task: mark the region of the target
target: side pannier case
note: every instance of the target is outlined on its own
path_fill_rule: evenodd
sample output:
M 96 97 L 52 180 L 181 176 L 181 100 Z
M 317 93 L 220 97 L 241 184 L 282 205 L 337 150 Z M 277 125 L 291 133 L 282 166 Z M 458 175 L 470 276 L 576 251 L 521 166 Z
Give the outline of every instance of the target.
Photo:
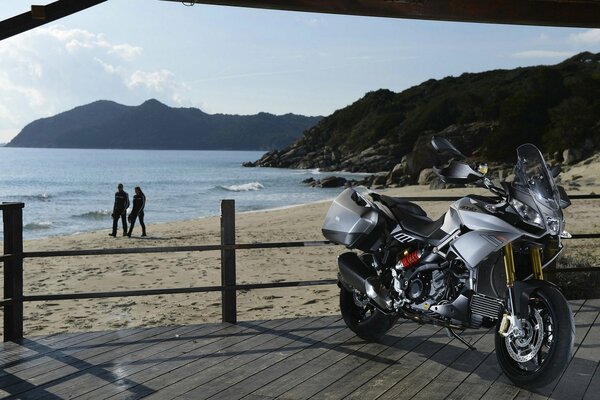
M 385 222 L 380 216 L 378 210 L 370 206 L 362 199 L 358 195 L 353 189 L 348 188 L 335 198 L 326 215 L 322 229 L 322 232 L 325 238 L 331 241 L 348 247 L 366 251 L 372 250 L 377 243 L 381 235 Z

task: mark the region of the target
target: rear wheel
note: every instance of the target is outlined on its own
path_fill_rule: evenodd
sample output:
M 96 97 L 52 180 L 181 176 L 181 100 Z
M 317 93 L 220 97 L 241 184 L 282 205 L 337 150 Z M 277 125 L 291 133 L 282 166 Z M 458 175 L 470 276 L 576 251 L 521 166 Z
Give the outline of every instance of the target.
M 529 301 L 529 313 L 527 317 L 522 319 L 523 335 L 519 336 L 513 333 L 505 337 L 497 333 L 495 339 L 495 348 L 498 361 L 504 373 L 517 385 L 528 388 L 535 388 L 543 386 L 557 379 L 567 366 L 572 355 L 575 333 L 574 320 L 568 303 L 558 289 L 549 285 L 543 285 L 531 294 Z
M 361 338 L 368 341 L 376 341 L 388 331 L 393 325 L 396 319 L 394 315 L 386 315 L 371 305 L 367 296 L 357 291 L 350 291 L 342 287 L 340 293 L 340 307 L 343 318 L 347 326 Z

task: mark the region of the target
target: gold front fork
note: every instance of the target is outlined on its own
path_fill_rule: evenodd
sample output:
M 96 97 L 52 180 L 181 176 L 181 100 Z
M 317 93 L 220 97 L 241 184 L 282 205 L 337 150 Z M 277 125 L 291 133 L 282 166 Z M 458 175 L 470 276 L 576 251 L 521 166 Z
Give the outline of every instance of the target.
M 516 278 L 515 271 L 515 265 L 514 261 L 513 248 L 511 242 L 504 246 L 504 262 L 505 268 L 506 282 L 508 287 L 512 287 L 513 284 Z M 541 248 L 532 246 L 530 249 L 530 253 L 533 273 L 533 277 L 538 280 L 544 280 L 543 274 L 541 258 Z
M 513 252 L 513 248 L 511 243 L 507 243 L 504 248 L 504 264 L 505 268 L 506 282 L 508 287 L 512 287 L 515 280 L 515 268 Z
M 543 249 L 536 247 L 531 247 L 530 250 L 531 258 L 533 273 L 534 278 L 538 280 L 544 280 L 541 260 L 541 250 Z

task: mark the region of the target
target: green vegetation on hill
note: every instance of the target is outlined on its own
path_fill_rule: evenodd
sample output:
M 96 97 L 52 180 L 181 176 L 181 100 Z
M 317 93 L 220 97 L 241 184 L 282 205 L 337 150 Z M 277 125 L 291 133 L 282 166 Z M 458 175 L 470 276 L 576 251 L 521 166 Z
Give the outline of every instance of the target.
M 266 113 L 245 116 L 217 114 L 211 115 L 194 108 L 171 108 L 152 98 L 139 106 L 126 106 L 110 101 L 99 101 L 73 109 L 55 116 L 34 121 L 25 127 L 7 146 L 20 147 L 91 148 L 165 149 L 246 150 L 269 150 L 285 147 L 300 137 L 303 131 L 317 123 L 322 117 L 308 117 L 291 114 L 277 116 Z
M 416 144 L 424 145 L 424 137 L 434 134 L 451 135 L 466 153 L 475 153 L 492 161 L 512 160 L 516 145 L 526 142 L 537 144 L 547 154 L 561 153 L 568 148 L 576 148 L 585 153 L 600 147 L 600 54 L 582 53 L 556 65 L 532 67 L 464 74 L 439 80 L 432 79 L 399 93 L 383 89 L 368 93 L 363 98 L 325 118 L 297 142 L 285 149 L 267 154 L 254 165 L 313 168 L 317 167 L 330 170 L 358 170 L 374 172 L 391 169 L 416 148 Z

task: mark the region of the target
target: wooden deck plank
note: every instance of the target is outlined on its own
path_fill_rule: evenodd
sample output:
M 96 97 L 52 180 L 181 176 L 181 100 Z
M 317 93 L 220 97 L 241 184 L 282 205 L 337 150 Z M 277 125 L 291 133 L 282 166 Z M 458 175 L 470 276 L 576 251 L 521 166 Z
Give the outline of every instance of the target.
M 111 331 L 93 332 L 86 334 L 84 333 L 77 335 L 64 336 L 54 335 L 55 341 L 45 341 L 44 338 L 34 339 L 25 338 L 19 343 L 12 343 L 18 347 L 13 348 L 6 353 L 2 352 L 0 360 L 0 366 L 2 369 L 9 368 L 14 365 L 17 360 L 19 364 L 23 364 L 27 360 L 33 360 L 39 358 L 45 354 L 61 349 L 71 347 L 104 335 L 109 335 Z
M 108 385 L 104 385 L 77 398 L 80 399 L 105 399 L 113 396 L 124 395 L 131 395 L 139 391 L 136 386 L 145 387 L 143 383 L 178 368 L 183 368 L 194 360 L 213 355 L 220 351 L 229 351 L 232 347 L 241 342 L 252 339 L 257 336 L 257 331 L 242 323 L 237 325 L 230 325 L 214 334 L 205 335 L 188 343 L 172 352 L 168 351 L 159 359 L 142 369 L 134 372 L 123 379 L 117 379 Z M 257 322 L 254 326 L 270 326 L 283 324 L 286 320 L 272 321 Z M 146 395 L 153 394 L 154 390 L 148 389 Z M 208 358 L 207 363 L 212 362 Z
M 404 356 L 422 343 L 421 339 L 413 340 L 422 326 L 411 321 L 403 320 L 397 324 L 395 328 L 391 330 L 380 340 L 379 345 L 375 344 L 370 344 L 361 349 L 362 353 L 373 354 L 364 364 L 356 365 L 356 368 L 347 372 L 344 376 L 330 384 L 314 396 L 318 398 L 331 399 L 346 399 L 351 393 L 369 383 L 390 366 L 395 364 Z
M 285 356 L 280 361 L 276 358 L 270 358 L 268 364 L 259 359 L 260 363 L 247 364 L 244 369 L 250 373 L 240 374 L 238 368 L 218 378 L 222 380 L 227 380 L 227 384 L 212 397 L 213 400 L 223 399 L 240 398 L 262 387 L 276 378 L 289 372 L 300 364 L 306 363 L 309 357 L 314 357 L 333 347 L 326 341 L 347 328 L 341 319 L 335 323 L 315 332 L 306 337 L 315 340 L 313 344 L 307 342 L 308 346 L 299 346 L 295 342 L 285 347 L 281 350 Z
M 155 337 L 157 340 L 146 343 L 136 348 L 130 345 L 128 353 L 109 359 L 105 362 L 93 360 L 89 360 L 93 367 L 81 370 L 75 373 L 41 386 L 39 389 L 63 398 L 67 397 L 72 398 L 86 393 L 97 387 L 101 387 L 118 379 L 124 379 L 133 368 L 142 368 L 148 362 L 148 358 L 158 353 L 181 345 L 198 337 L 198 335 L 208 334 L 225 328 L 228 325 L 224 325 L 188 326 L 178 327 L 177 329 Z M 25 393 L 25 398 L 44 398 L 36 390 Z
M 208 368 L 203 370 L 202 374 L 192 374 L 170 386 L 160 393 L 156 398 L 165 399 L 174 398 L 178 396 L 185 398 L 201 399 L 217 393 L 221 390 L 237 382 L 238 377 L 244 377 L 267 367 L 276 361 L 286 357 L 286 348 L 293 344 L 297 346 L 295 350 L 301 350 L 319 341 L 311 338 L 333 324 L 335 329 L 341 329 L 338 318 L 323 318 L 310 320 L 300 320 L 297 326 L 288 325 L 284 330 L 276 329 L 270 332 L 265 332 L 261 336 L 269 339 L 252 348 L 252 351 L 244 351 Z
M 83 390 L 70 391 L 69 397 L 73 398 L 87 395 L 97 399 L 97 393 L 102 392 L 105 386 L 111 385 L 118 380 L 124 380 L 132 375 L 159 363 L 166 359 L 184 355 L 192 349 L 200 346 L 203 341 L 214 341 L 219 340 L 219 334 L 231 324 L 211 324 L 209 325 L 197 325 L 191 326 L 191 330 L 187 333 L 178 331 L 177 336 L 166 340 L 148 347 L 141 352 L 136 352 L 108 363 L 105 367 L 106 374 L 99 374 L 90 378 L 95 379 L 101 378 L 103 382 L 95 385 L 90 381 L 88 385 L 85 380 L 77 382 L 84 386 Z M 51 391 L 57 393 L 58 388 Z
M 386 392 L 394 383 L 404 375 L 403 367 L 415 361 L 410 359 L 425 355 L 422 352 L 427 350 L 425 344 L 434 338 L 435 335 L 440 335 L 440 328 L 428 325 L 422 325 L 405 340 L 400 342 L 389 350 L 385 356 L 395 361 L 388 365 L 375 376 L 354 389 L 346 398 L 353 399 L 376 398 Z M 365 371 L 369 368 L 362 368 L 361 371 Z M 407 321 L 408 325 L 412 322 Z
M 396 398 L 400 396 L 406 396 L 406 398 L 412 398 L 432 380 L 435 380 L 437 376 L 463 354 L 467 351 L 471 351 L 466 346 L 454 339 L 442 346 L 440 350 L 431 355 L 427 360 L 417 367 L 408 375 L 399 381 L 379 398 L 383 400 Z M 465 333 L 464 337 L 475 343 L 479 341 L 487 332 L 485 331 L 474 331 Z
M 7 379 L 11 384 L 1 389 L 0 395 L 7 393 L 12 395 L 31 390 L 30 384 L 22 381 L 29 380 L 35 382 L 37 386 L 47 384 L 57 379 L 64 379 L 64 377 L 80 371 L 94 367 L 93 362 L 102 362 L 103 360 L 110 359 L 120 354 L 132 351 L 131 346 L 127 346 L 125 340 L 135 342 L 134 349 L 144 345 L 144 340 L 158 335 L 165 334 L 175 329 L 175 327 L 164 327 L 140 331 L 124 338 L 120 338 L 74 352 L 68 350 L 64 351 L 59 351 L 45 356 L 49 361 L 13 375 L 11 380 Z M 17 382 L 12 383 L 16 378 Z
M 255 347 L 259 346 L 271 340 L 282 332 L 297 329 L 303 329 L 310 320 L 309 318 L 301 318 L 269 323 L 265 326 L 255 326 L 251 329 L 255 335 L 243 339 L 225 338 L 223 343 L 217 343 L 213 346 L 207 346 L 199 352 L 190 353 L 190 357 L 183 360 L 177 358 L 145 371 L 134 379 L 152 391 L 147 394 L 150 399 L 154 393 L 162 393 L 158 398 L 169 397 L 171 391 L 177 390 L 175 385 L 187 378 L 192 380 L 195 375 L 201 379 L 205 370 L 246 352 L 251 353 Z M 118 399 L 123 398 L 132 399 L 137 397 L 125 392 L 122 392 L 110 398 Z M 269 328 L 265 333 L 262 328 Z M 251 327 L 252 323 L 247 325 Z
M 291 387 L 304 380 L 307 375 L 311 376 L 318 371 L 317 365 L 322 363 L 321 357 L 326 358 L 331 357 L 332 353 L 338 356 L 341 353 L 334 351 L 340 346 L 345 344 L 350 341 L 358 342 L 360 341 L 353 332 L 348 329 L 345 329 L 323 340 L 322 343 L 323 348 L 309 349 L 301 353 L 308 361 L 293 369 L 291 373 L 283 375 L 266 384 L 251 395 L 260 397 L 264 396 L 269 397 L 275 397 Z
M 589 386 L 586 390 L 583 400 L 597 400 L 600 395 L 600 360 L 596 366 L 595 372 Z
M 469 350 L 464 352 L 427 385 L 418 392 L 413 398 L 413 400 L 430 400 L 445 399 L 447 395 L 461 385 L 464 380 L 478 367 L 493 350 L 494 344 L 494 329 L 483 331 L 479 340 L 473 344 L 478 349 L 473 351 Z
M 350 354 L 324 369 L 319 373 L 311 377 L 283 394 L 282 397 L 289 399 L 306 399 L 315 395 L 333 383 L 345 376 L 349 371 L 353 370 L 362 365 L 369 359 L 368 355 L 371 350 L 378 348 L 377 343 L 369 343 L 365 344 L 359 342 Z M 427 329 L 432 327 L 424 326 L 423 329 L 419 329 L 420 335 L 415 335 L 425 342 L 429 341 L 436 337 L 439 328 Z M 407 353 L 406 357 L 412 356 L 416 358 L 423 357 L 419 350 L 423 346 L 417 346 L 413 352 Z M 391 369 L 404 363 L 394 363 L 392 359 L 384 361 L 389 363 Z M 434 336 L 430 335 L 434 332 Z M 450 340 L 446 338 L 446 341 Z
M 585 319 L 585 325 L 580 321 L 576 321 L 576 350 L 574 356 L 560 381 L 552 393 L 552 397 L 558 399 L 564 399 L 583 398 L 586 390 L 590 383 L 595 371 L 597 364 L 600 359 L 600 299 L 586 301 L 583 307 L 585 313 L 590 317 Z M 600 399 L 600 393 L 598 395 Z
M 315 346 L 319 347 L 322 340 L 344 329 L 344 323 L 339 319 L 329 326 L 318 328 L 306 335 L 286 335 L 268 343 L 269 348 L 275 350 L 257 357 L 242 357 L 230 361 L 240 365 L 227 365 L 230 360 L 209 373 L 209 379 L 203 384 L 185 393 L 179 397 L 184 398 L 201 400 L 210 397 L 215 399 L 222 398 L 226 399 L 243 396 L 235 390 L 228 390 L 234 385 L 276 364 L 284 364 L 287 359 L 293 355 Z M 275 348 L 280 345 L 279 349 Z
M 282 363 L 277 364 L 253 376 L 249 379 L 244 380 L 215 396 L 215 400 L 221 398 L 226 399 L 231 398 L 234 394 L 249 395 L 260 396 L 253 392 L 260 390 L 266 391 L 273 395 L 272 389 L 266 385 L 276 386 L 280 393 L 286 390 L 282 387 L 281 382 L 277 383 L 275 381 L 289 374 L 294 377 L 298 375 L 293 371 L 329 351 L 335 351 L 334 349 L 355 335 L 347 329 L 343 329 L 348 335 L 333 335 L 325 339 L 317 345 L 295 354 L 287 359 Z M 384 351 L 406 337 L 408 335 L 418 329 L 418 325 L 414 324 L 407 324 L 403 322 L 394 327 L 384 339 L 386 344 Z M 334 342 L 326 340 L 332 338 Z M 359 376 L 355 376 L 357 381 Z M 380 353 L 375 356 L 383 355 Z
M 89 340 L 79 340 L 71 345 L 67 342 L 64 347 L 52 348 L 43 348 L 40 342 L 35 342 L 35 347 L 39 353 L 36 355 L 25 357 L 18 362 L 14 361 L 7 365 L 4 365 L 3 370 L 0 374 L 0 389 L 12 385 L 11 377 L 25 379 L 29 379 L 53 369 L 61 367 L 67 364 L 70 357 L 79 357 L 81 353 L 93 349 L 124 337 L 128 337 L 127 334 L 134 335 L 147 332 L 150 330 L 146 328 L 143 329 L 122 331 L 108 331 L 100 334 L 92 333 Z M 27 348 L 30 341 L 24 340 L 23 347 Z
M 465 332 L 465 336 L 476 341 L 477 351 L 470 351 L 455 340 L 448 339 L 444 331 L 430 325 L 420 326 L 410 321 L 400 321 L 379 343 L 368 343 L 356 337 L 337 316 L 252 322 L 242 322 L 238 325 L 214 324 L 179 327 L 128 329 L 123 331 L 59 335 L 29 339 L 22 344 L 7 344 L 0 349 L 0 386 L 4 386 L 0 397 L 55 400 L 67 398 L 88 399 L 122 398 L 133 399 L 144 397 L 162 399 L 178 398 L 267 400 L 274 399 L 395 399 L 410 398 L 414 400 L 467 399 L 517 399 L 521 400 L 564 399 L 597 400 L 600 392 L 600 299 L 572 303 L 577 328 L 576 349 L 567 369 L 556 385 L 532 392 L 515 387 L 500 371 L 493 349 L 494 334 L 478 331 Z

